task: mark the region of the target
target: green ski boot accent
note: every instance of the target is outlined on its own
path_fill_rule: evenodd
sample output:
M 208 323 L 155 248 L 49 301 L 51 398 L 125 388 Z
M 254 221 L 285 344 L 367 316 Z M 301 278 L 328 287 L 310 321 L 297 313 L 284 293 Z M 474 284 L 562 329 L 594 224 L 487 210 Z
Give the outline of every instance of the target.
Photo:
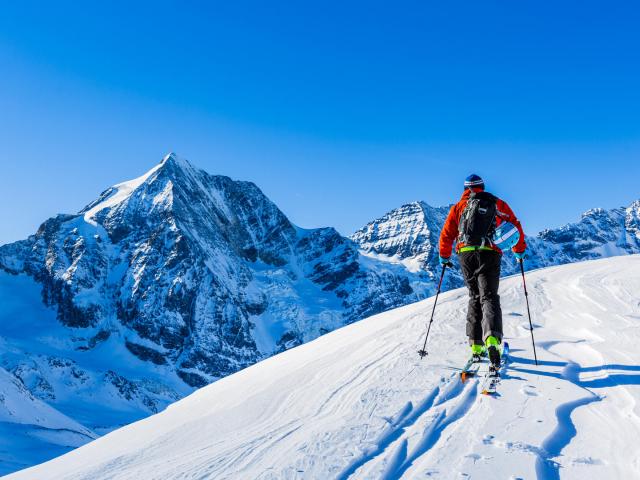
M 482 354 L 484 351 L 484 346 L 480 344 L 474 344 L 472 345 L 471 346 L 472 354 L 478 355 L 482 355 Z
M 475 362 L 479 362 L 482 356 L 486 355 L 486 353 L 484 345 L 480 344 L 472 344 L 471 347 L 472 355 L 474 363 Z
M 491 365 L 491 370 L 496 371 L 500 368 L 500 358 L 501 356 L 499 348 L 500 346 L 500 340 L 494 336 L 489 336 L 485 341 L 489 358 Z

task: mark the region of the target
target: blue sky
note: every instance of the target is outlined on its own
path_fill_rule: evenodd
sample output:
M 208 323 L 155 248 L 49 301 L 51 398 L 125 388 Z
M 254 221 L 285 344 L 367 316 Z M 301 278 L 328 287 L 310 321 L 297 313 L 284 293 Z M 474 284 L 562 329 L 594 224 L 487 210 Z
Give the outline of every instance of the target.
M 296 224 L 306 227 L 333 225 L 345 235 L 400 204 L 419 199 L 438 206 L 458 199 L 464 177 L 475 171 L 484 177 L 490 190 L 507 200 L 522 220 L 528 233 L 574 220 L 587 208 L 622 206 L 640 197 L 640 7 L 637 2 L 516 2 L 496 1 L 430 2 L 192 2 L 23 2 L 5 2 L 0 16 L 0 131 L 2 186 L 0 190 L 0 243 L 24 238 L 55 212 L 76 212 L 108 186 L 144 173 L 172 150 L 210 172 L 256 182 Z

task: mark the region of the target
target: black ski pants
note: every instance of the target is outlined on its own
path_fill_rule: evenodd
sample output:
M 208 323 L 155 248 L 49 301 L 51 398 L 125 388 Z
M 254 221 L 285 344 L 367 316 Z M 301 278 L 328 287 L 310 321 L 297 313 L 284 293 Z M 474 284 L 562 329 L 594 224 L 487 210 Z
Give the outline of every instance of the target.
M 469 339 L 470 344 L 483 344 L 486 338 L 493 335 L 501 341 L 503 335 L 502 322 L 502 314 L 498 292 L 502 254 L 493 251 L 478 250 L 474 251 L 463 252 L 458 255 L 465 283 L 469 291 L 469 300 L 467 316 L 466 333 Z

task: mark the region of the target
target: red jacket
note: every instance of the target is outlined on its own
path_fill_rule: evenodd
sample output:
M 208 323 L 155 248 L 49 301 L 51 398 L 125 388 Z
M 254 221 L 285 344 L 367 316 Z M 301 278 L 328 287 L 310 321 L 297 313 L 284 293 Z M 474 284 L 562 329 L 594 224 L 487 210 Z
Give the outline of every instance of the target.
M 461 216 L 467 204 L 471 191 L 472 190 L 466 189 L 458 203 L 452 206 L 446 220 L 440 236 L 439 245 L 439 253 L 441 257 L 448 258 L 451 256 L 453 243 L 456 241 L 459 233 L 458 228 Z M 524 232 L 520 223 L 511 209 L 506 202 L 498 199 L 496 204 L 497 210 L 496 221 L 497 227 L 504 221 L 508 221 L 516 226 L 520 234 L 520 238 L 517 244 L 511 249 L 515 252 L 520 253 L 524 252 L 526 248 L 526 244 Z M 466 244 L 457 242 L 456 249 L 456 253 Z M 502 254 L 500 249 L 495 246 L 490 246 L 494 250 Z M 477 192 L 482 189 L 474 189 Z

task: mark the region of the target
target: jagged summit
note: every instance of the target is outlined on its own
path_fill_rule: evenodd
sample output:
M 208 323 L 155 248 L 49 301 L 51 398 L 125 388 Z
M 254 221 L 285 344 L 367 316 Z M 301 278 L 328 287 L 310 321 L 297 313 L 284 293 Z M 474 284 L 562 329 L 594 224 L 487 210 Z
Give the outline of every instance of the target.
M 170 164 L 172 163 L 176 165 L 182 165 L 188 167 L 192 167 L 191 163 L 187 160 L 174 152 L 170 152 L 164 156 L 160 164 Z
M 79 214 L 83 215 L 86 222 L 96 226 L 96 215 L 103 210 L 114 207 L 122 203 L 126 203 L 137 190 L 143 188 L 147 188 L 155 182 L 159 180 L 164 182 L 162 190 L 165 195 L 169 194 L 174 182 L 188 177 L 192 177 L 202 171 L 193 166 L 189 161 L 172 152 L 163 157 L 162 161 L 140 176 L 136 178 L 115 185 L 104 191 L 99 198 L 82 209 Z M 171 185 L 167 185 L 166 182 L 171 182 Z
M 579 221 L 556 228 L 543 230 L 537 236 L 527 236 L 528 250 L 527 264 L 532 268 L 536 268 L 610 256 L 640 253 L 640 199 L 627 206 L 609 210 L 594 208 L 583 213 Z M 389 263 L 402 265 L 408 272 L 421 273 L 432 279 L 439 273 L 438 254 L 438 242 L 441 229 L 450 207 L 432 207 L 425 202 L 412 202 L 391 211 L 380 218 L 369 223 L 352 235 L 351 239 L 358 244 L 364 254 Z M 462 277 L 456 264 L 457 258 L 453 256 L 454 265 L 445 278 L 446 288 L 462 286 Z M 518 268 L 511 254 L 507 252 L 502 259 L 502 272 L 504 276 L 517 273 Z
M 557 228 L 545 229 L 536 236 L 527 236 L 528 250 L 527 264 L 532 268 L 536 268 L 610 256 L 640 253 L 640 199 L 625 207 L 610 209 L 594 208 L 584 212 L 578 222 L 567 224 Z M 432 207 L 424 202 L 412 202 L 393 210 L 354 233 L 351 238 L 357 243 L 364 253 L 380 260 L 401 264 L 409 271 L 425 272 L 433 278 L 439 270 L 438 259 L 438 238 L 449 207 Z M 517 266 L 509 252 L 503 256 L 502 269 L 503 275 L 517 274 Z M 448 287 L 462 285 L 462 278 L 457 269 L 455 256 L 453 256 L 454 267 L 447 276 Z
M 404 205 L 389 212 L 380 218 L 369 223 L 350 237 L 368 254 L 373 255 L 380 259 L 404 264 L 409 271 L 431 273 L 437 262 L 437 241 L 440 231 L 450 207 L 433 207 L 422 201 L 416 201 Z
M 193 175 L 204 171 L 185 158 L 173 152 L 171 152 L 164 156 L 158 167 L 159 174 L 164 175 L 170 178 L 171 176 L 178 177 L 184 175 Z
M 9 297 L 21 290 L 10 285 L 29 278 L 31 295 L 25 304 L 37 304 L 42 297 L 47 308 L 47 320 L 37 334 L 22 338 L 20 332 L 38 321 L 26 314 L 17 319 L 0 317 L 0 345 L 5 343 L 17 352 L 9 358 L 0 355 L 0 367 L 25 380 L 34 395 L 78 421 L 77 412 L 87 412 L 79 422 L 91 430 L 103 432 L 157 411 L 194 389 L 233 373 L 275 353 L 299 345 L 346 324 L 418 299 L 416 291 L 427 292 L 433 288 L 402 268 L 362 256 L 355 244 L 332 228 L 302 230 L 291 223 L 286 216 L 255 184 L 205 172 L 172 153 L 142 176 L 110 187 L 77 215 L 62 215 L 49 219 L 29 239 L 0 247 L 0 295 L 6 282 Z M 113 399 L 113 404 L 94 408 L 96 394 Z

